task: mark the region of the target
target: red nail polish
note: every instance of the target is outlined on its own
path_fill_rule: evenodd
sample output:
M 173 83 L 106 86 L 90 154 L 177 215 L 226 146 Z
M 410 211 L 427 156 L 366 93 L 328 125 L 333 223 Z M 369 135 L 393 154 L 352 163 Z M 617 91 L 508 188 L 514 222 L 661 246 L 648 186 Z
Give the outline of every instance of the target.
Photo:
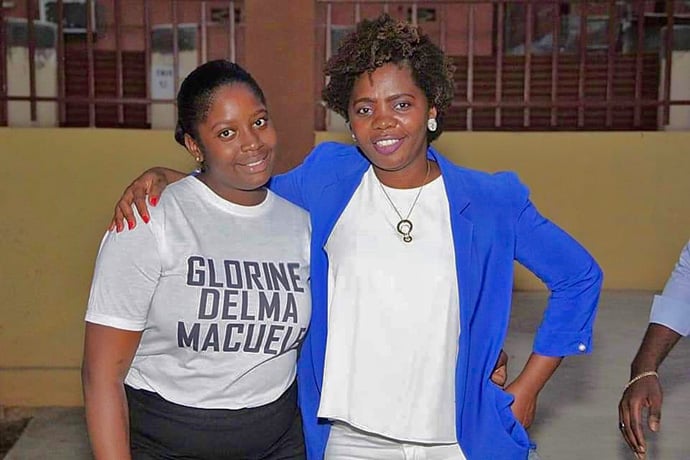
M 130 230 L 133 229 L 135 224 L 133 220 L 127 220 L 128 225 L 128 229 Z
M 151 197 L 150 200 L 150 202 L 152 206 L 156 206 L 158 202 L 158 197 Z
M 142 218 L 145 223 L 148 223 L 150 219 L 148 215 L 143 215 Z

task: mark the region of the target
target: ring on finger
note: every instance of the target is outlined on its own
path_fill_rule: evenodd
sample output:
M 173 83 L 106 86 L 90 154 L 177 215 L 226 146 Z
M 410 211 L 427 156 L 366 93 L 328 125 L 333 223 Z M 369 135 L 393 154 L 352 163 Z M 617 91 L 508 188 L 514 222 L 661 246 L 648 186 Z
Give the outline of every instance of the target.
M 618 425 L 619 429 L 622 430 L 624 429 L 626 425 L 625 426 L 624 422 L 620 421 Z

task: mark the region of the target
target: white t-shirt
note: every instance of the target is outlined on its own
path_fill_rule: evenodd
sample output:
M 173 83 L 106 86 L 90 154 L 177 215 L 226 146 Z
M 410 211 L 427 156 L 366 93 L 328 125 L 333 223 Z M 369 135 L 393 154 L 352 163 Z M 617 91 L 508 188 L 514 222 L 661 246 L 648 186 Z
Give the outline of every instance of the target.
M 125 382 L 132 387 L 156 392 L 168 401 L 191 407 L 234 409 L 259 406 L 275 401 L 295 381 L 297 349 L 308 327 L 311 311 L 309 280 L 309 220 L 306 212 L 269 191 L 264 201 L 257 206 L 241 206 L 222 199 L 195 177 L 188 177 L 167 187 L 158 206 L 150 209 L 152 222 L 121 233 L 109 232 L 103 239 L 97 260 L 85 321 L 127 330 L 143 331 L 140 343 Z
M 410 217 L 414 225 L 411 243 L 405 243 L 395 229 L 399 218 L 384 196 L 374 172 L 370 167 L 337 223 L 326 245 L 329 261 L 329 304 L 328 331 L 323 389 L 318 416 L 343 421 L 359 429 L 397 440 L 422 443 L 456 443 L 455 414 L 455 372 L 459 334 L 459 302 L 449 209 L 443 181 L 440 177 L 425 186 Z M 419 189 L 385 189 L 402 215 L 406 216 Z

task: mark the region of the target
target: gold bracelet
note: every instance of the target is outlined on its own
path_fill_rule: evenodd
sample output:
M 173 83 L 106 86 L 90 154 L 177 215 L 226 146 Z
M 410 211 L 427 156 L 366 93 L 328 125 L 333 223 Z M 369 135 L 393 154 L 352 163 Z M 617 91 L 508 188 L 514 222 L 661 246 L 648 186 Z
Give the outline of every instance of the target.
M 649 376 L 653 376 L 659 379 L 659 374 L 655 371 L 648 371 L 639 374 L 631 379 L 625 386 L 623 392 L 625 393 L 629 387 L 641 379 Z

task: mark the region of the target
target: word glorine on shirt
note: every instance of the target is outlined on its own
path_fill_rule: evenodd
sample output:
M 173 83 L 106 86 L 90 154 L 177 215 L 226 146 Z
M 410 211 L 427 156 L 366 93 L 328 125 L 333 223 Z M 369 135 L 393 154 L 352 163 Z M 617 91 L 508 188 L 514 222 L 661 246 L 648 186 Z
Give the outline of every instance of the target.
M 177 330 L 178 348 L 191 348 L 196 351 L 260 353 L 271 355 L 281 354 L 297 346 L 307 329 L 299 326 L 297 298 L 295 294 L 304 292 L 303 281 L 299 274 L 300 264 L 287 262 L 264 262 L 229 260 L 216 261 L 199 256 L 190 256 L 187 260 L 186 284 L 191 287 L 199 287 L 199 300 L 196 321 L 190 324 L 178 320 Z

